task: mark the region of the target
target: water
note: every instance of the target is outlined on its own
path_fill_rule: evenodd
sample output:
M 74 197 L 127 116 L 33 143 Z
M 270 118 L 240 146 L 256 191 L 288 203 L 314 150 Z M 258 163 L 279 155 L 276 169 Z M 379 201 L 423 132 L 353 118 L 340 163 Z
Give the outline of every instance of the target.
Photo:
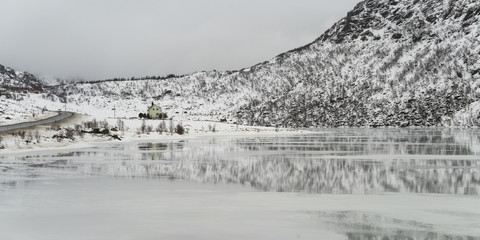
M 45 151 L 0 155 L 0 239 L 297 239 L 480 239 L 480 130 L 427 129 L 321 129 L 317 133 L 282 136 L 217 136 L 180 140 L 122 144 L 100 144 L 96 147 L 69 151 Z

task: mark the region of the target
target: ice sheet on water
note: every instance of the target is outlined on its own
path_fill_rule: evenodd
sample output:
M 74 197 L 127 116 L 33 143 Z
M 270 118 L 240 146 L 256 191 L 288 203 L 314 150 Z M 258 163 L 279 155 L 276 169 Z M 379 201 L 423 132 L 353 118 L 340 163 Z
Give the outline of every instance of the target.
M 24 170 L 39 174 L 48 169 L 47 175 L 57 171 L 81 172 L 83 174 L 98 174 L 129 177 L 188 179 L 201 182 L 246 184 L 265 191 L 301 191 L 317 193 L 333 193 L 366 194 L 389 192 L 414 193 L 436 193 L 470 195 L 478 195 L 480 187 L 480 153 L 476 151 L 478 144 L 475 130 L 421 129 L 402 130 L 398 129 L 339 129 L 326 131 L 316 134 L 280 137 L 209 137 L 185 141 L 153 142 L 129 144 L 104 145 L 100 148 L 61 152 L 44 155 L 19 155 L 15 158 L 24 164 Z M 7 157 L 3 157 L 2 163 L 16 161 Z
M 435 240 L 458 239 L 477 240 L 480 234 L 478 198 L 452 195 L 410 194 L 349 195 L 263 192 L 233 184 L 201 184 L 190 181 L 174 181 L 140 178 L 85 177 L 66 179 L 45 179 L 27 182 L 20 182 L 10 190 L 0 193 L 0 239 L 88 239 L 91 235 L 98 239 L 300 239 L 423 239 Z

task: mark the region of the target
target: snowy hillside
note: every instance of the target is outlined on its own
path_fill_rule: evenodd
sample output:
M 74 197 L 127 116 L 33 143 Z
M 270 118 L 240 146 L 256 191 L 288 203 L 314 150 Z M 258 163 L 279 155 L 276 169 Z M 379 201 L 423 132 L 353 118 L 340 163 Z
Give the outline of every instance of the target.
M 57 114 L 55 111 L 63 107 L 61 103 L 57 102 L 56 103 L 49 100 L 43 98 L 41 94 L 19 94 L 15 93 L 10 95 L 10 97 L 0 95 L 0 126 L 3 125 L 14 124 L 20 122 L 30 121 L 37 120 L 53 116 Z
M 35 76 L 27 72 L 14 71 L 14 69 L 0 65 L 0 125 L 11 124 L 24 121 L 34 120 L 50 116 L 55 113 L 47 111 L 47 105 L 52 107 L 57 104 L 48 99 L 44 99 L 48 95 L 53 99 L 58 99 L 51 94 L 39 94 L 43 91 L 44 86 L 42 82 Z
M 183 76 L 159 79 L 111 81 L 54 86 L 51 90 L 61 97 L 67 96 L 71 110 L 87 113 L 101 113 L 112 115 L 112 109 L 116 108 L 120 117 L 137 116 L 139 112 L 145 112 L 148 105 L 153 101 L 161 105 L 169 115 L 178 118 L 209 120 L 227 120 L 244 124 L 273 126 L 417 126 L 456 125 L 469 126 L 480 125 L 479 113 L 480 107 L 480 3 L 476 0 L 422 0 L 367 0 L 360 3 L 344 18 L 338 22 L 311 44 L 282 54 L 268 61 L 242 70 L 229 72 L 199 72 Z

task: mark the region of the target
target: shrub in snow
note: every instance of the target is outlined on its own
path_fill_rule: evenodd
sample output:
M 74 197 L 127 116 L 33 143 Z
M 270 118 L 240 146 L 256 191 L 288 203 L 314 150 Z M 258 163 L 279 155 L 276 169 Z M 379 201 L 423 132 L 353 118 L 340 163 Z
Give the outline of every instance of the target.
M 208 127 L 209 131 L 214 132 L 216 132 L 216 125 L 215 124 L 211 125 L 209 123 Z
M 59 131 L 61 129 L 59 125 L 57 124 L 53 124 L 45 130 L 50 131 Z
M 177 124 L 175 132 L 180 135 L 183 135 L 185 132 L 185 130 L 181 123 Z
M 73 129 L 69 128 L 65 130 L 65 137 L 69 139 L 74 140 L 74 136 L 75 130 Z
M 75 126 L 75 132 L 79 137 L 83 138 L 84 136 L 84 132 L 82 126 L 83 125 L 77 124 Z
M 64 136 L 64 133 L 61 129 L 56 136 L 55 134 L 52 138 L 56 138 L 58 142 L 61 142 L 63 140 Z
M 96 119 L 91 120 L 93 121 L 89 121 L 83 122 L 83 124 L 84 128 L 89 129 L 94 129 L 99 127 L 99 125 Z
M 110 132 L 108 128 L 104 128 L 100 133 L 106 135 L 108 135 Z
M 121 140 L 121 138 L 117 135 L 112 135 L 112 138 L 117 140 Z

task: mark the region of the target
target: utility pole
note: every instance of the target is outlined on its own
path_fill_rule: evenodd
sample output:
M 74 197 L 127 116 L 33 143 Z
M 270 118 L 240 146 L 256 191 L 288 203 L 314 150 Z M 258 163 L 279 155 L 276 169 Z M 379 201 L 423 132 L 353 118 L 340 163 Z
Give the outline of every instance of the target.
M 115 105 L 113 109 L 112 109 L 114 112 L 114 119 L 116 119 L 116 107 Z
M 66 91 L 65 92 L 65 107 L 64 105 L 65 110 L 64 110 L 66 113 L 67 109 L 67 105 L 68 95 Z

